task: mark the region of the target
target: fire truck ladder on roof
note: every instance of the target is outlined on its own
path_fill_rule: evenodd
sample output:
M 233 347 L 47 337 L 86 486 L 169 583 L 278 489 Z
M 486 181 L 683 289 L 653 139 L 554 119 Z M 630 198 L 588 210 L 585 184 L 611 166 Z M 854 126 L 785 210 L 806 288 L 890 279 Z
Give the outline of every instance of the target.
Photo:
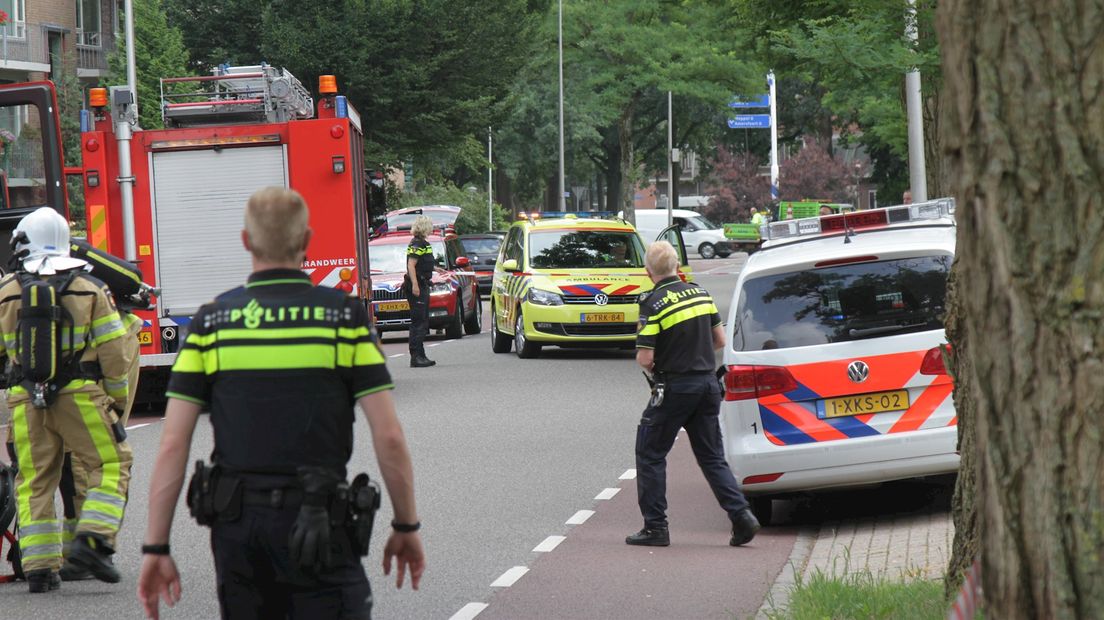
M 284 69 L 263 64 L 259 65 L 235 67 L 221 66 L 214 71 L 213 75 L 170 78 L 162 78 L 160 82 L 162 115 L 165 127 L 192 127 L 252 123 L 277 123 L 297 119 L 307 119 L 313 116 L 313 100 L 309 92 L 298 79 Z M 194 88 L 186 89 L 182 84 L 195 84 Z

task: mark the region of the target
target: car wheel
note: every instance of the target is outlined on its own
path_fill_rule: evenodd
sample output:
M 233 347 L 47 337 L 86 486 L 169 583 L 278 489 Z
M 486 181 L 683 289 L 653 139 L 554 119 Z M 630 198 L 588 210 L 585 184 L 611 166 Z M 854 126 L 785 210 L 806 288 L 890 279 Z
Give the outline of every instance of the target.
M 481 333 L 482 329 L 482 302 L 478 295 L 479 294 L 475 294 L 474 312 L 466 318 L 464 325 L 466 335 L 473 335 Z
M 717 252 L 717 256 L 722 259 L 728 258 L 731 254 L 731 252 Z
M 463 327 L 464 319 L 462 301 L 458 291 L 457 296 L 456 312 L 453 318 L 446 327 L 445 334 L 448 339 L 460 339 L 463 335 Z
M 519 309 L 515 324 L 514 345 L 515 351 L 519 358 L 526 359 L 530 359 L 538 357 L 541 351 L 541 345 L 530 341 L 526 337 L 524 331 L 524 320 L 522 314 Z
M 703 243 L 699 246 L 698 251 L 699 255 L 704 259 L 710 259 L 714 258 L 716 254 L 715 249 L 713 245 L 709 243 Z
M 497 324 L 497 315 L 492 301 L 491 308 L 492 315 L 491 326 L 491 339 L 492 349 L 494 353 L 508 353 L 511 348 L 513 340 L 510 336 L 499 331 Z
M 769 526 L 771 522 L 773 514 L 773 500 L 769 497 L 755 497 L 753 498 L 748 498 L 750 509 L 762 526 Z

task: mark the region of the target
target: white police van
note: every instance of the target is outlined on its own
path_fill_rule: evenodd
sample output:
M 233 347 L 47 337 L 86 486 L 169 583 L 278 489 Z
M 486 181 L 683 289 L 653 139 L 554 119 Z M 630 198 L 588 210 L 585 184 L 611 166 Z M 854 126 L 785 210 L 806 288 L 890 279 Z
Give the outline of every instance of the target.
M 771 223 L 763 227 L 764 249 L 750 257 L 738 279 L 728 321 L 730 341 L 724 352 L 725 396 L 720 415 L 726 457 L 761 522 L 770 522 L 772 497 L 956 472 L 959 462 L 951 379 L 944 368 L 946 284 L 955 250 L 954 199 L 942 199 L 923 203 Z

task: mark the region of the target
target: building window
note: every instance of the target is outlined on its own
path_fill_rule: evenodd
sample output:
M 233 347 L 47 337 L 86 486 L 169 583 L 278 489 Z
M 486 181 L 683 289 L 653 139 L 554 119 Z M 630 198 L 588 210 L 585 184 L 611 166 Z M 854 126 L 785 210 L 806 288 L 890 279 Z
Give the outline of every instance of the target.
M 77 43 L 84 46 L 97 47 L 101 46 L 101 0 L 76 0 Z
M 8 21 L 0 29 L 5 37 L 23 39 L 26 35 L 26 21 L 25 0 L 0 0 L 0 10 L 3 10 L 8 16 Z
M 871 189 L 873 190 L 868 190 L 868 208 L 873 209 L 878 208 L 877 194 L 877 190 Z

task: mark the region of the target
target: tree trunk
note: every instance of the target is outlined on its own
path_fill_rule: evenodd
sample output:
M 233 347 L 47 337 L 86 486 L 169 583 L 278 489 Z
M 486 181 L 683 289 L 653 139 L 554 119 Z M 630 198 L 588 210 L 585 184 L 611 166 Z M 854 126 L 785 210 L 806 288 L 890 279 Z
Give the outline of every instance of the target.
M 925 80 L 929 95 L 923 99 L 922 110 L 924 129 L 924 148 L 926 164 L 927 195 L 929 199 L 941 198 L 950 195 L 951 171 L 947 169 L 940 139 L 940 126 L 944 121 L 943 117 L 949 105 L 944 90 L 933 90 L 942 87 L 933 79 Z
M 958 440 L 957 448 L 961 458 L 952 503 L 952 514 L 955 531 L 952 552 L 945 581 L 945 596 L 949 603 L 956 597 L 963 580 L 964 575 L 977 557 L 979 549 L 979 538 L 975 491 L 977 487 L 976 429 L 975 415 L 971 407 L 973 401 L 968 395 L 972 386 L 970 380 L 974 372 L 970 364 L 970 348 L 963 322 L 965 317 L 962 307 L 964 293 L 961 289 L 961 261 L 955 261 L 948 284 L 949 305 L 945 324 L 948 338 L 955 346 L 949 367 L 955 384 L 954 399 L 957 418 Z
M 634 95 L 626 105 L 618 120 L 618 137 L 620 144 L 620 158 L 619 162 L 620 176 L 620 194 L 619 198 L 620 208 L 624 213 L 624 219 L 635 226 L 635 218 L 634 199 L 637 173 L 636 175 L 632 128 L 638 95 Z
M 620 165 L 620 148 L 618 145 L 615 150 L 607 151 L 607 160 L 605 172 L 606 178 L 606 210 L 614 212 L 620 211 L 621 187 L 622 181 Z
M 955 170 L 953 193 L 958 199 L 958 264 L 954 302 L 962 335 L 959 340 L 969 356 L 967 379 L 959 388 L 975 424 L 976 489 L 959 495 L 976 500 L 986 617 L 995 618 L 1104 618 L 1104 384 L 1104 322 L 1104 279 L 1104 129 L 1104 13 L 1099 4 L 1068 0 L 943 0 L 936 9 L 949 109 L 942 132 L 948 169 Z

